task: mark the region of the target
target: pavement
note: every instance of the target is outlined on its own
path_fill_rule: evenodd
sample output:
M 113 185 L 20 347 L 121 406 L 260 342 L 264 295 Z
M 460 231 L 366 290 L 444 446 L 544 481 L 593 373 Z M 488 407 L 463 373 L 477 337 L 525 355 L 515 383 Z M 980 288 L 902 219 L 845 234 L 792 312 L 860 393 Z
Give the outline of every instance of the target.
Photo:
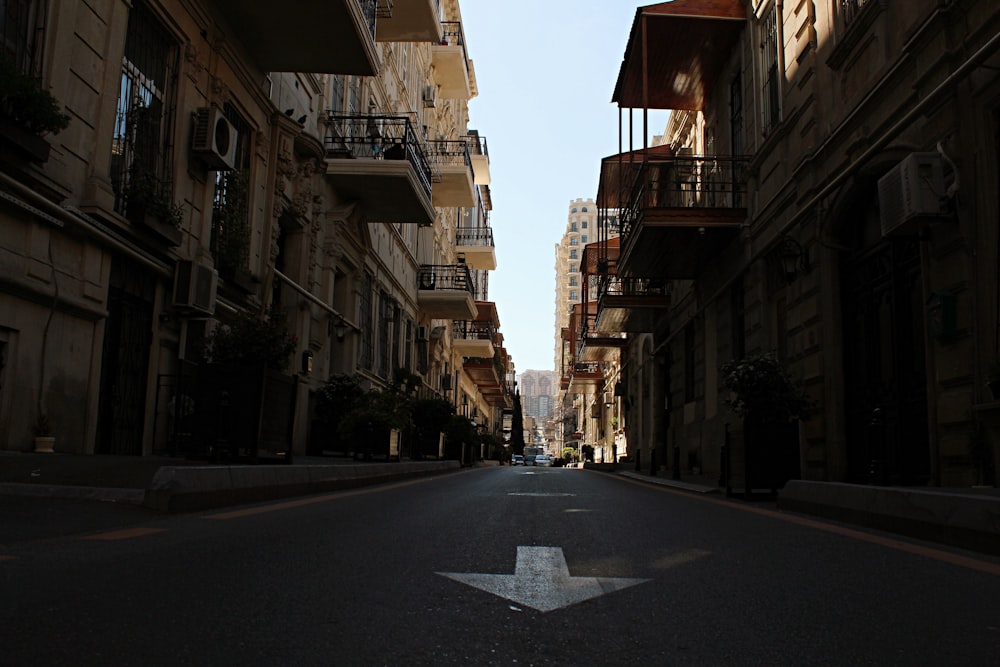
M 0 452 L 0 495 L 111 501 L 164 511 L 187 511 L 344 489 L 458 470 L 458 461 L 361 462 L 342 457 L 296 457 L 293 463 L 224 464 L 162 456 L 139 457 Z M 805 514 L 984 553 L 1000 555 L 1000 489 L 994 487 L 954 488 L 918 487 L 886 487 L 792 479 L 776 494 L 733 499 L 737 502 L 772 502 L 778 511 Z M 584 467 L 693 493 L 725 495 L 725 490 L 709 477 L 685 475 L 679 481 L 664 475 L 650 476 L 617 464 L 588 464 Z
M 103 501 L 140 505 L 161 511 L 186 511 L 337 490 L 456 470 L 461 466 L 458 461 L 361 462 L 341 457 L 296 457 L 293 463 L 215 464 L 203 461 L 161 456 L 137 457 L 118 456 L 0 452 L 0 495 L 28 496 Z

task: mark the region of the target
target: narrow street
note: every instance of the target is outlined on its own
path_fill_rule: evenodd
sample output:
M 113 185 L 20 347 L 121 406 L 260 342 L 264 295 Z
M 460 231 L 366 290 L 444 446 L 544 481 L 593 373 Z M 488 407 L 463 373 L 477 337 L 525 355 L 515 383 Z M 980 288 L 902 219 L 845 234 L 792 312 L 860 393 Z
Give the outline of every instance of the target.
M 194 514 L 167 516 L 108 506 L 80 532 L 56 521 L 52 529 L 0 540 L 0 623 L 4 628 L 4 663 L 10 665 L 619 665 L 994 665 L 1000 663 L 1000 561 L 777 512 L 767 506 L 656 488 L 601 473 L 574 469 L 506 467 L 473 470 L 391 485 Z

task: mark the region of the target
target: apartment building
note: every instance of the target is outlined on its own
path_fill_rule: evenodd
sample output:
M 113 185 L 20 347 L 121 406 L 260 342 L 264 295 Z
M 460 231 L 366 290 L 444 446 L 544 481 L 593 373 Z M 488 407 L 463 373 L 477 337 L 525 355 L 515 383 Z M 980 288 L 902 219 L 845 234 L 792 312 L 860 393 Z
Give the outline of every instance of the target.
M 621 152 L 602 161 L 597 206 L 620 214 L 620 242 L 603 253 L 601 282 L 623 284 L 631 302 L 598 302 L 595 325 L 601 335 L 624 334 L 629 342 L 619 352 L 628 442 L 640 469 L 655 473 L 726 475 L 727 456 L 742 443 L 747 457 L 744 423 L 730 408 L 719 368 L 727 361 L 770 351 L 815 404 L 808 419 L 795 423 L 790 447 L 772 447 L 765 463 L 783 476 L 856 483 L 958 486 L 996 485 L 1000 450 L 1000 405 L 987 388 L 988 368 L 998 360 L 998 178 L 1000 158 L 1000 7 L 986 0 L 916 0 L 905 2 L 810 0 L 806 2 L 677 0 L 637 8 L 613 95 L 625 124 L 634 121 L 648 138 L 648 110 L 672 110 L 660 147 L 620 141 Z
M 4 78 L 50 91 L 69 121 L 44 127 L 18 111 L 19 100 L 0 92 L 0 335 L 0 450 L 29 450 L 36 421 L 44 414 L 57 437 L 56 451 L 132 455 L 184 451 L 226 437 L 279 451 L 305 453 L 309 448 L 315 394 L 331 376 L 357 374 L 365 387 L 383 387 L 416 376 L 420 395 L 444 397 L 488 432 L 499 433 L 513 385 L 513 366 L 503 347 L 495 305 L 488 298 L 488 272 L 497 268 L 490 225 L 489 162 L 486 138 L 468 126 L 468 104 L 478 90 L 457 0 L 286 2 L 279 8 L 230 0 L 113 0 L 97 3 L 14 0 L 0 17 Z M 287 330 L 279 345 L 292 362 L 236 380 L 218 377 L 203 349 L 217 331 L 236 331 L 243 320 L 259 327 L 243 347 L 264 346 L 261 334 Z

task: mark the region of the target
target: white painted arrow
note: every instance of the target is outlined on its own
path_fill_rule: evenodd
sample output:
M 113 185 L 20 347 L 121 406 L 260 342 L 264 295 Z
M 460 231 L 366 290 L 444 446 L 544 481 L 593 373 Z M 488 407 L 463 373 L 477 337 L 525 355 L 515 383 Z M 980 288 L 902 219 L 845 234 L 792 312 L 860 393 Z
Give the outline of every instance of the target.
M 562 549 L 558 547 L 538 547 L 518 546 L 514 575 L 439 572 L 438 574 L 545 613 L 645 582 L 650 579 L 592 577 L 571 577 Z

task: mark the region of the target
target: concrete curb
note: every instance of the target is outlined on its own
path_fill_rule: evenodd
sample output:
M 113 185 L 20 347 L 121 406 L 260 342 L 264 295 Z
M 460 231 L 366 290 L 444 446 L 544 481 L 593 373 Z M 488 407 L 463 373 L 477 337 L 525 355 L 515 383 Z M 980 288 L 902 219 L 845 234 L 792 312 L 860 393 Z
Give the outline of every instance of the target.
M 93 500 L 141 505 L 144 501 L 146 492 L 142 489 L 113 488 L 81 486 L 17 483 L 0 483 L 0 495 L 7 495 L 41 497 L 49 497 L 70 499 Z
M 921 489 L 869 486 L 841 483 L 792 480 L 779 493 L 777 506 L 781 510 L 805 513 L 988 553 L 1000 554 L 1000 497 Z
M 167 512 L 193 510 L 328 491 L 339 490 L 456 470 L 461 467 L 458 461 L 428 461 L 426 462 L 361 464 L 348 466 L 338 465 L 176 466 L 164 466 L 158 470 L 145 494 L 144 506 Z

